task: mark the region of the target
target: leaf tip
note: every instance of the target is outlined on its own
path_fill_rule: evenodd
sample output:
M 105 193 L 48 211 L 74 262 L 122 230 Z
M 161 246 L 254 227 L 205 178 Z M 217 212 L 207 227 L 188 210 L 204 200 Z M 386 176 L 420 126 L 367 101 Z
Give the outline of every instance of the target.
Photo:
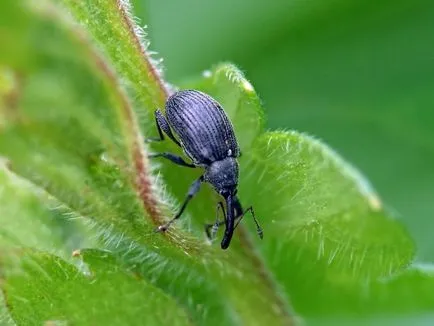
M 254 92 L 254 90 L 253 86 L 247 79 L 243 79 L 242 84 L 243 87 L 245 91 L 250 92 Z
M 377 194 L 373 193 L 369 193 L 367 196 L 368 203 L 370 207 L 373 211 L 378 212 L 382 210 L 383 209 L 383 205 L 381 200 Z

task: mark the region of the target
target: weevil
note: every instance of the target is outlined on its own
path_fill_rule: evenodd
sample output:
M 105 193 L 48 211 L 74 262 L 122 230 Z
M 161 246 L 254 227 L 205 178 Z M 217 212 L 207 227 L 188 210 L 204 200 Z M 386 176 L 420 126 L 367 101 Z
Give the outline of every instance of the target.
M 226 205 L 226 211 L 222 201 L 218 203 L 217 214 L 221 208 L 224 218 L 223 222 L 216 219 L 215 223 L 205 225 L 205 231 L 209 238 L 213 237 L 219 226 L 225 225 L 224 235 L 221 242 L 221 249 L 227 249 L 231 241 L 235 229 L 246 213 L 250 212 L 256 225 L 258 234 L 262 240 L 263 232 L 255 216 L 252 205 L 244 211 L 237 196 L 237 191 L 239 172 L 239 167 L 237 159 L 241 154 L 231 122 L 220 104 L 210 96 L 197 90 L 183 90 L 175 93 L 168 98 L 165 104 L 165 116 L 158 108 L 155 112 L 155 117 L 159 138 L 148 139 L 155 141 L 163 141 L 166 135 L 176 144 L 181 147 L 192 163 L 186 162 L 182 157 L 168 152 L 154 153 L 149 156 L 154 157 L 162 157 L 176 164 L 191 168 L 203 168 L 204 172 L 198 179 L 193 182 L 181 207 L 175 216 L 165 224 L 158 227 L 157 231 L 165 231 L 176 220 L 181 216 L 190 201 L 199 190 L 203 182 L 209 183 L 224 200 Z

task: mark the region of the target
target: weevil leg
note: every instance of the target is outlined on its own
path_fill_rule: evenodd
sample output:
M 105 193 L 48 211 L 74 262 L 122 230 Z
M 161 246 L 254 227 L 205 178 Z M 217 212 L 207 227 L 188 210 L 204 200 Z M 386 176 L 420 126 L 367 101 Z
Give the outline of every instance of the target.
M 165 140 L 164 133 L 175 143 L 179 146 L 181 147 L 181 145 L 177 139 L 175 138 L 165 117 L 158 108 L 155 112 L 155 119 L 159 136 L 159 138 L 148 138 L 144 141 L 150 142 L 155 141 L 161 141 Z
M 225 216 L 226 218 L 226 213 L 224 207 L 223 202 L 220 201 L 217 206 L 216 213 L 216 219 L 215 223 L 207 224 L 205 224 L 205 230 L 207 237 L 209 240 L 213 240 L 218 229 L 221 225 L 225 224 L 225 221 L 219 221 L 218 218 L 219 213 L 220 209 L 222 210 L 224 218 Z M 211 228 L 211 232 L 210 230 Z
M 215 223 L 205 224 L 205 230 L 207 237 L 209 240 L 213 240 L 217 228 L 225 224 L 225 220 L 222 220 L 218 221 L 218 218 Z M 237 197 L 234 203 L 236 227 L 241 219 L 244 215 L 239 201 Z M 219 202 L 217 208 L 217 219 L 218 217 L 218 213 L 220 208 L 222 209 L 224 218 L 226 217 L 225 208 L 224 210 L 223 202 Z M 215 229 L 210 232 L 211 228 Z
M 162 153 L 152 153 L 147 156 L 153 158 L 157 157 L 161 157 L 165 158 L 178 165 L 193 168 L 197 167 L 193 164 L 185 162 L 183 158 L 177 155 L 170 153 L 164 152 L 160 152 Z
M 171 220 L 164 224 L 159 226 L 156 230 L 157 232 L 162 231 L 166 231 L 174 221 L 175 221 L 181 216 L 189 202 L 200 189 L 200 186 L 203 181 L 203 176 L 200 177 L 200 178 L 193 182 L 188 191 L 187 197 L 185 199 L 179 211 L 178 212 Z
M 262 240 L 263 238 L 263 230 L 259 224 L 255 216 L 254 211 L 252 206 L 248 207 L 244 212 L 238 198 L 236 197 L 234 201 L 235 217 L 236 224 L 235 225 L 234 229 L 237 229 L 236 228 L 241 221 L 245 214 L 250 211 L 251 214 L 256 225 L 258 235 Z M 211 228 L 217 228 L 225 224 L 225 220 L 221 220 L 223 221 L 216 221 L 215 223 L 211 224 L 205 224 L 205 231 L 207 235 L 208 239 L 212 240 L 211 234 L 212 236 L 212 233 L 208 230 Z M 219 203 L 220 204 L 223 211 L 224 213 L 224 208 L 222 203 L 220 201 Z M 226 216 L 226 214 L 223 215 Z
M 254 211 L 252 206 L 248 207 L 247 209 L 243 211 L 241 204 L 237 196 L 234 201 L 234 207 L 236 211 L 235 215 L 238 220 L 235 225 L 234 229 L 236 229 L 238 225 L 247 212 L 251 211 L 250 212 L 256 225 L 257 231 L 258 236 L 262 239 L 263 239 L 263 230 L 259 224 L 255 216 Z

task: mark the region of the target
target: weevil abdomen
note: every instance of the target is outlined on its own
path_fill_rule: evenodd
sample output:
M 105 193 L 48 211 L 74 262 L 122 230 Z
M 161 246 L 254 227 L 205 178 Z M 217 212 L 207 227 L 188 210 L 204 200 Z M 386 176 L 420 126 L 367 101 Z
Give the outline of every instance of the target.
M 166 103 L 166 116 L 171 127 L 179 137 L 182 146 L 186 153 L 196 165 L 208 165 L 213 162 L 221 160 L 228 157 L 238 157 L 240 152 L 238 144 L 236 140 L 232 124 L 219 103 L 204 93 L 194 90 L 184 90 L 176 93 L 169 97 Z

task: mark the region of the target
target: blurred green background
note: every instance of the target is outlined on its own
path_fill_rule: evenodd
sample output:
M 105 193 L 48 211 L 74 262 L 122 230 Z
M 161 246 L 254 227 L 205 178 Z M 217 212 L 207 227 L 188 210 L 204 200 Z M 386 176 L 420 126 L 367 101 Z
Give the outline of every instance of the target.
M 434 1 L 370 1 L 324 0 L 296 1 L 231 0 L 209 1 L 185 0 L 181 1 L 135 0 L 135 14 L 148 23 L 148 32 L 152 41 L 151 48 L 164 58 L 167 79 L 175 84 L 222 61 L 232 61 L 242 68 L 262 98 L 267 113 L 269 129 L 294 129 L 314 135 L 324 140 L 366 174 L 391 210 L 408 226 L 418 246 L 418 259 L 434 261 L 434 241 L 432 237 L 434 224 Z

